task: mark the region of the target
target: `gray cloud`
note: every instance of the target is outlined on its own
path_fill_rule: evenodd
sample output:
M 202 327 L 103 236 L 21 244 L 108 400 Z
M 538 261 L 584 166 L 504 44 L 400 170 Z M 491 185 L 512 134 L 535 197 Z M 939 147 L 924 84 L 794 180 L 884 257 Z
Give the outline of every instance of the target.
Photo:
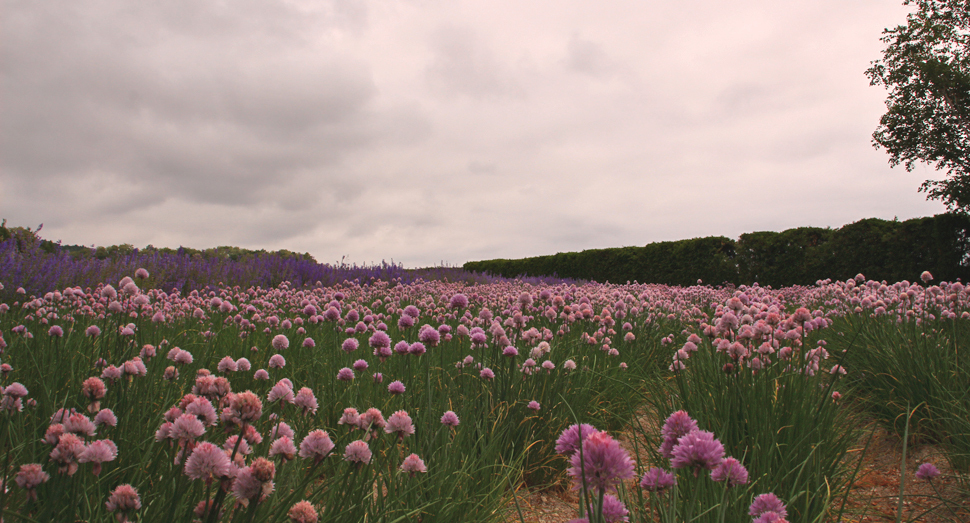
M 608 5 L 574 1 L 300 0 L 285 2 L 182 0 L 152 4 L 116 0 L 31 2 L 7 0 L 0 23 L 0 214 L 14 224 L 45 223 L 45 236 L 78 244 L 225 246 L 309 251 L 322 260 L 380 261 L 394 259 L 411 266 L 504 256 L 511 257 L 809 225 L 837 226 L 866 217 L 904 218 L 943 211 L 915 191 L 921 181 L 939 173 L 889 169 L 884 152 L 872 150 L 869 137 L 883 111 L 884 92 L 869 86 L 862 72 L 880 54 L 879 31 L 903 20 L 906 8 L 881 2 L 743 0 L 732 4 L 703 0 L 655 5 L 627 1 Z

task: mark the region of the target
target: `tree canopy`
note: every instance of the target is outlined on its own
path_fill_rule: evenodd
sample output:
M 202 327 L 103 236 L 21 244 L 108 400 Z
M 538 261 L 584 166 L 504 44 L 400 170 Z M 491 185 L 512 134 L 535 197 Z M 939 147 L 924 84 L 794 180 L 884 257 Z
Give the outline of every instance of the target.
M 928 198 L 942 201 L 950 211 L 970 213 L 970 87 L 970 0 L 906 0 L 903 4 L 916 6 L 916 10 L 907 16 L 906 24 L 884 30 L 882 40 L 887 45 L 882 59 L 874 61 L 866 73 L 872 85 L 882 85 L 888 90 L 887 111 L 873 135 L 873 145 L 889 152 L 891 166 L 902 164 L 910 171 L 916 162 L 925 162 L 946 173 L 942 180 L 925 180 L 920 189 Z

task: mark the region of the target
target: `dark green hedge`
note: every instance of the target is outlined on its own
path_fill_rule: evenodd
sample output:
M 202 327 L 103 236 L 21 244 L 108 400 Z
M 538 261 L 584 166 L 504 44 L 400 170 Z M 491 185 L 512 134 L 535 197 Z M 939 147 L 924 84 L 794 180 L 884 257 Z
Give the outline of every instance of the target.
M 964 215 L 943 214 L 935 216 L 899 221 L 866 219 L 835 229 L 806 227 L 777 232 L 757 232 L 744 234 L 736 241 L 723 237 L 710 237 L 650 244 L 643 247 L 628 247 L 590 250 L 512 260 L 502 259 L 469 262 L 463 265 L 464 270 L 484 272 L 507 277 L 523 276 L 554 276 L 595 281 L 657 283 L 686 286 L 695 284 L 699 278 L 706 283 L 758 284 L 775 286 L 812 285 L 817 281 L 828 278 L 844 280 L 861 273 L 871 279 L 888 281 L 917 280 L 922 271 L 929 270 L 938 281 L 970 278 L 970 218 Z

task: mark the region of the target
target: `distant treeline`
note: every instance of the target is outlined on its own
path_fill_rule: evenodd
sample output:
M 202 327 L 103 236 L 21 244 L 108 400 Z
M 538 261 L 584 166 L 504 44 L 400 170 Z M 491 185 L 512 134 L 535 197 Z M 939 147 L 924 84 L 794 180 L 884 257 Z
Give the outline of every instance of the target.
M 805 227 L 776 232 L 756 232 L 743 234 L 737 241 L 724 237 L 709 237 L 649 244 L 645 246 L 597 249 L 512 260 L 500 259 L 469 262 L 462 265 L 464 269 L 508 277 L 523 275 L 549 276 L 618 283 L 629 281 L 687 286 L 701 280 L 705 283 L 759 284 L 772 286 L 811 285 L 823 279 L 845 280 L 861 273 L 871 279 L 893 282 L 904 280 L 917 281 L 922 271 L 929 270 L 937 281 L 970 278 L 970 218 L 964 215 L 942 214 L 931 217 L 916 218 L 905 221 L 866 219 L 836 229 Z

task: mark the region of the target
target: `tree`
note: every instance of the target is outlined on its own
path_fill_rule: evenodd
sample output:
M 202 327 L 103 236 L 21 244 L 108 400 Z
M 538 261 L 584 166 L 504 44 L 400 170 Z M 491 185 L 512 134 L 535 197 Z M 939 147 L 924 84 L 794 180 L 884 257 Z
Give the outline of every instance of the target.
M 907 16 L 907 23 L 884 31 L 881 41 L 887 44 L 882 60 L 874 61 L 866 73 L 872 85 L 882 85 L 888 90 L 887 111 L 873 135 L 873 145 L 889 152 L 891 166 L 902 164 L 911 171 L 917 161 L 926 163 L 946 172 L 945 179 L 924 181 L 919 190 L 927 193 L 927 198 L 940 200 L 953 212 L 970 213 L 970 0 L 905 0 L 904 5 L 915 5 L 917 10 Z

